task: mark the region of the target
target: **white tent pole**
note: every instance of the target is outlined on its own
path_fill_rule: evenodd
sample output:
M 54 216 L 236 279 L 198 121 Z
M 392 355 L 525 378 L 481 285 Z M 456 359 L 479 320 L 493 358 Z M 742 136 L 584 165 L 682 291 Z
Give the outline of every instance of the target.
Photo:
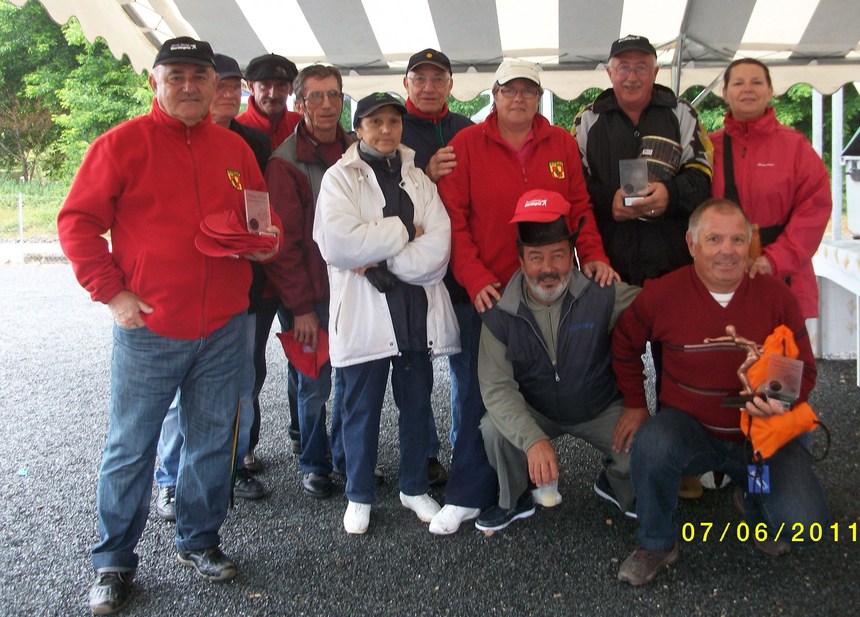
M 832 95 L 831 123 L 832 129 L 831 167 L 831 180 L 833 206 L 831 219 L 833 240 L 841 240 L 842 218 L 842 211 L 843 175 L 841 158 L 843 147 L 843 89 L 841 88 Z
M 819 156 L 823 158 L 823 95 L 817 90 L 813 88 L 812 95 L 812 144 L 814 149 Z
M 541 100 L 541 108 L 540 113 L 545 117 L 546 117 L 550 124 L 553 124 L 553 114 L 554 110 L 553 101 L 553 93 L 549 90 L 544 90 Z

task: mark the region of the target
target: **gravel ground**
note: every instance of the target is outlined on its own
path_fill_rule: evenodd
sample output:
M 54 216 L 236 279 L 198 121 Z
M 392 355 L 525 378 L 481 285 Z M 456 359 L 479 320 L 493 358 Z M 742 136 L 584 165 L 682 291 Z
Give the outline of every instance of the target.
M 840 537 L 825 529 L 821 542 L 778 559 L 768 558 L 735 538 L 739 518 L 731 506 L 730 491 L 707 491 L 703 499 L 681 503 L 678 520 L 698 526 L 693 541 L 682 544 L 683 560 L 646 589 L 634 589 L 615 581 L 618 564 L 633 550 L 635 525 L 594 495 L 590 486 L 599 468 L 599 457 L 590 447 L 566 438 L 560 442 L 562 504 L 487 538 L 468 524 L 454 537 L 437 538 L 397 501 L 397 447 L 393 412 L 385 413 L 380 457 L 390 477 L 378 494 L 368 534 L 349 538 L 340 523 L 346 503 L 339 485 L 333 498 L 319 502 L 301 493 L 297 459 L 287 451 L 283 356 L 274 339 L 269 351 L 270 373 L 263 394 L 263 437 L 258 452 L 268 467 L 261 477 L 271 494 L 261 502 L 238 502 L 222 527 L 223 547 L 240 564 L 241 574 L 230 584 L 209 584 L 175 562 L 171 527 L 152 516 L 138 549 L 141 559 L 132 603 L 123 615 L 751 615 L 854 615 L 860 559 L 860 493 L 857 489 L 860 389 L 854 386 L 854 362 L 822 360 L 813 403 L 833 435 L 829 456 L 817 465 Z M 0 358 L 0 470 L 0 615 L 87 615 L 86 595 L 92 576 L 87 552 L 96 537 L 95 486 L 106 428 L 111 321 L 106 307 L 92 303 L 65 265 L 0 266 Z M 435 405 L 441 429 L 447 430 L 448 384 L 444 364 L 439 363 Z M 702 539 L 702 522 L 731 528 L 725 540 Z

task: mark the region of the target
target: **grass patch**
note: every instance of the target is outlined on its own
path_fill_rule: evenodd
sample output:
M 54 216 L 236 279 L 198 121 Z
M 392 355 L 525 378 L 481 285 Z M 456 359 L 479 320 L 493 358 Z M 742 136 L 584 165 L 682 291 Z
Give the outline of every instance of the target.
M 0 239 L 17 239 L 19 231 L 19 194 L 22 198 L 24 239 L 39 238 L 57 238 L 56 220 L 57 215 L 69 189 L 69 184 L 62 182 L 39 182 L 21 183 L 9 180 L 0 180 Z

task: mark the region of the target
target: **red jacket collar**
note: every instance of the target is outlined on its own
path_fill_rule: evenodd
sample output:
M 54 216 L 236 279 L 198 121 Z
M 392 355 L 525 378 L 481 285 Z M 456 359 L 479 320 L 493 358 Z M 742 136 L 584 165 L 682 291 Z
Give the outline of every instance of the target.
M 773 108 L 768 108 L 762 117 L 754 120 L 746 121 L 739 121 L 734 119 L 730 111 L 726 115 L 724 123 L 726 130 L 730 136 L 737 136 L 744 135 L 750 132 L 767 132 L 773 130 L 778 124 Z
M 421 111 L 412 103 L 411 99 L 407 98 L 406 103 L 407 113 L 423 120 L 429 121 L 437 125 L 448 113 L 448 107 L 446 102 L 440 114 L 434 115 L 427 114 Z

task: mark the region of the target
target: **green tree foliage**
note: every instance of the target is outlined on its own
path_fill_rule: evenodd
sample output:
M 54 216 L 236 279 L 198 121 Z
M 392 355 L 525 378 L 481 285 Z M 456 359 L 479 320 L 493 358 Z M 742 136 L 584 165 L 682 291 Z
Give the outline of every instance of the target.
M 28 180 L 37 172 L 40 158 L 61 133 L 52 118 L 59 109 L 59 101 L 53 90 L 35 98 L 26 97 L 27 77 L 41 67 L 51 66 L 59 73 L 68 73 L 75 65 L 76 50 L 69 45 L 57 24 L 53 22 L 38 2 L 31 2 L 19 9 L 2 0 L 0 4 L 0 170 L 16 178 L 22 176 Z
M 144 77 L 136 74 L 127 60 L 117 61 L 101 40 L 91 45 L 84 36 L 76 19 L 61 27 L 53 22 L 38 2 L 30 2 L 20 9 L 0 0 L 0 169 L 15 177 L 22 175 L 28 180 L 41 172 L 58 177 L 70 177 L 76 170 L 89 144 L 99 135 L 118 123 L 145 112 L 152 98 Z
M 448 98 L 448 106 L 450 111 L 467 117 L 470 117 L 485 107 L 490 101 L 489 95 L 480 95 L 469 101 L 460 101 L 452 96 Z
M 81 50 L 76 58 L 78 66 L 66 74 L 58 74 L 47 67 L 41 69 L 28 79 L 27 95 L 33 97 L 43 96 L 47 88 L 54 87 L 63 113 L 56 114 L 54 120 L 61 128 L 61 134 L 50 150 L 48 163 L 52 171 L 68 177 L 76 171 L 86 150 L 93 140 L 117 124 L 146 112 L 151 104 L 152 94 L 145 76 L 138 75 L 126 58 L 118 62 L 100 39 L 94 45 L 87 42 L 77 21 L 72 19 L 63 29 L 65 37 L 71 45 L 80 46 Z
M 586 89 L 578 98 L 568 101 L 560 98 L 553 94 L 553 102 L 554 106 L 553 117 L 554 124 L 568 130 L 572 129 L 576 116 L 586 107 L 592 103 L 601 94 L 602 90 L 598 88 Z

